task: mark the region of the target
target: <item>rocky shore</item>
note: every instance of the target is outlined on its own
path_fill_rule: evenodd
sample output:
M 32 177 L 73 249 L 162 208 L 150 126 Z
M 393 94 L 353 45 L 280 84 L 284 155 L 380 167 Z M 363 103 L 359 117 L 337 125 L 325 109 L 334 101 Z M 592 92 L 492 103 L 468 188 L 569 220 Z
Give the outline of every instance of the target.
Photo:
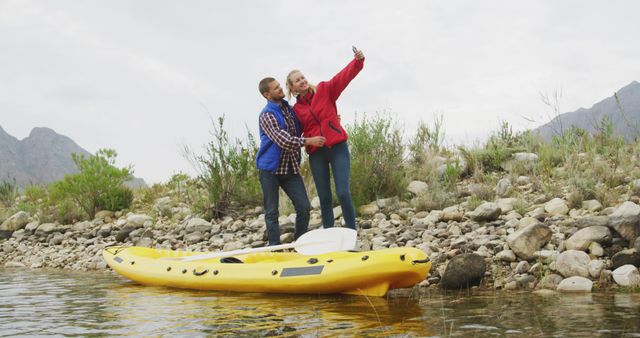
M 542 196 L 531 196 L 535 203 L 521 215 L 514 209 L 519 199 L 511 197 L 499 198 L 510 189 L 525 191 L 531 186 L 525 176 L 515 180 L 503 179 L 494 187 L 497 198 L 491 202 L 484 202 L 473 208 L 466 202 L 439 210 L 417 211 L 408 202 L 392 198 L 379 200 L 359 208 L 358 250 L 364 251 L 400 246 L 416 247 L 426 252 L 433 263 L 430 275 L 420 286 L 456 289 L 478 285 L 483 288 L 512 290 L 537 289 L 590 292 L 599 289 L 624 287 L 635 291 L 640 285 L 640 206 L 632 197 L 613 207 L 604 208 L 597 200 L 584 201 L 579 209 L 570 209 L 566 200 L 559 198 L 547 200 Z M 108 268 L 102 258 L 101 251 L 109 245 L 131 245 L 193 251 L 224 251 L 266 245 L 264 215 L 259 207 L 238 217 L 209 221 L 190 215 L 188 208 L 166 197 L 157 200 L 152 210 L 146 213 L 100 211 L 93 220 L 64 225 L 40 222 L 26 212 L 18 212 L 0 226 L 0 268 L 50 268 L 80 270 L 103 270 Z M 282 243 L 292 242 L 295 214 L 280 217 Z M 314 199 L 310 229 L 319 228 L 321 223 L 318 201 Z M 407 189 L 414 196 L 419 196 L 428 188 L 425 182 L 413 181 Z M 337 206 L 335 213 L 339 225 L 341 210 Z

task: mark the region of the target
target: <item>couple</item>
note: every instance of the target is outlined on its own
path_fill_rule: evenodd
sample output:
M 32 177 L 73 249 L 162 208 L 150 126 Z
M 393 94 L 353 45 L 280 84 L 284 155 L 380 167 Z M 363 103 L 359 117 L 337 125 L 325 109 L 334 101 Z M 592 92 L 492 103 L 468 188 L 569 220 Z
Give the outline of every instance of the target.
M 296 96 L 296 102 L 293 108 L 284 99 L 285 95 L 281 86 L 274 78 L 268 77 L 259 82 L 259 91 L 268 101 L 259 116 L 260 144 L 256 161 L 263 193 L 267 234 L 269 245 L 280 245 L 279 216 L 279 188 L 281 187 L 292 201 L 296 212 L 295 240 L 307 231 L 310 216 L 310 204 L 302 178 L 299 173 L 301 156 L 300 148 L 304 146 L 309 156 L 309 161 L 321 206 L 322 221 L 324 228 L 332 227 L 334 223 L 330 177 L 332 170 L 337 195 L 342 207 L 344 221 L 349 228 L 355 229 L 355 211 L 349 189 L 350 161 L 347 143 L 347 133 L 341 125 L 336 106 L 336 100 L 352 79 L 360 72 L 364 64 L 364 54 L 354 48 L 354 59 L 342 70 L 330 80 L 321 82 L 316 86 L 310 84 L 301 72 L 297 70 L 291 71 L 287 77 L 286 82 L 289 97 Z

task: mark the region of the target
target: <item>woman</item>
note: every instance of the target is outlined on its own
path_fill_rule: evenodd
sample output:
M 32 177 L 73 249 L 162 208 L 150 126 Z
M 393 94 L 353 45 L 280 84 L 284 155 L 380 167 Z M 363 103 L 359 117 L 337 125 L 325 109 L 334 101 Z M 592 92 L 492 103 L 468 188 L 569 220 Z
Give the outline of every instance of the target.
M 351 197 L 349 180 L 350 174 L 350 158 L 349 151 L 346 141 L 348 137 L 346 131 L 341 125 L 337 111 L 336 102 L 342 92 L 350 82 L 362 69 L 364 64 L 364 56 L 362 52 L 354 48 L 354 59 L 342 70 L 330 80 L 321 82 L 316 86 L 309 84 L 307 80 L 299 70 L 292 70 L 287 77 L 287 86 L 289 99 L 292 95 L 296 96 L 296 104 L 292 107 L 302 127 L 304 137 L 324 136 L 326 139 L 324 147 L 307 146 L 306 150 L 309 155 L 309 161 L 321 206 L 322 220 L 324 228 L 334 227 L 334 219 L 330 178 L 331 173 L 333 174 L 336 192 L 342 208 L 343 218 L 347 227 L 356 230 L 355 217 L 355 211 Z

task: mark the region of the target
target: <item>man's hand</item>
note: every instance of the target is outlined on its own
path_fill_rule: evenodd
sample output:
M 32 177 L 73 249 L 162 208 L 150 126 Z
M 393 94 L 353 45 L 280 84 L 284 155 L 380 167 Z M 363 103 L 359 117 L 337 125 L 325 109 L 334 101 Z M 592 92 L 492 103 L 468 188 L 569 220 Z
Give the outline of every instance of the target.
M 307 146 L 307 145 L 316 147 L 320 147 L 324 146 L 326 139 L 325 137 L 321 136 L 314 136 L 316 137 L 305 138 L 305 140 L 304 145 Z

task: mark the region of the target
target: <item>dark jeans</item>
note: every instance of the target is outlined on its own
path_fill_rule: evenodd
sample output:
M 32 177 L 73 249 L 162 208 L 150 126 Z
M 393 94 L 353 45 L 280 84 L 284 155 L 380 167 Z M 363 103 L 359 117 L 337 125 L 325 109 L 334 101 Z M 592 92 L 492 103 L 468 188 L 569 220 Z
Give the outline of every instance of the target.
M 334 223 L 333 205 L 332 198 L 330 177 L 332 171 L 337 195 L 341 205 L 343 216 L 346 226 L 352 229 L 356 229 L 355 218 L 355 211 L 351 197 L 350 190 L 350 155 L 347 143 L 342 142 L 330 148 L 324 147 L 320 148 L 315 152 L 309 156 L 309 161 L 314 180 L 321 206 L 321 211 L 323 226 L 325 228 L 333 227 Z
M 281 187 L 293 203 L 296 213 L 295 233 L 294 236 L 296 239 L 307 231 L 310 217 L 310 205 L 302 178 L 299 174 L 276 175 L 268 171 L 260 170 L 260 182 L 262 187 L 265 211 L 265 220 L 269 245 L 276 245 L 280 244 L 279 215 L 279 188 Z

